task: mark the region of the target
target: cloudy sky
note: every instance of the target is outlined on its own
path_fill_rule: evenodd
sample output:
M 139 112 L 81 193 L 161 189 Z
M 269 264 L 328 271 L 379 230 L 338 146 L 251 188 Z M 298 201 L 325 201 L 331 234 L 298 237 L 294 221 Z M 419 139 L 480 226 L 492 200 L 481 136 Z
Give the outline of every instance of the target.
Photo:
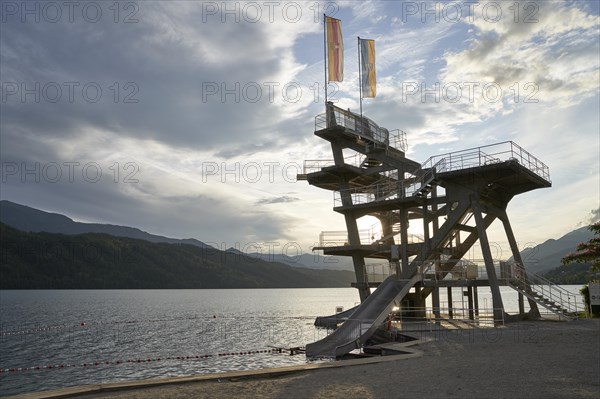
M 329 96 L 341 107 L 358 110 L 357 36 L 376 40 L 377 98 L 364 101 L 364 113 L 385 127 L 407 131 L 409 157 L 421 163 L 431 155 L 512 140 L 549 165 L 553 187 L 520 195 L 511 202 L 508 209 L 520 246 L 556 238 L 588 221 L 600 200 L 599 143 L 599 7 L 597 1 L 549 1 L 505 2 L 481 0 L 477 2 L 342 1 L 232 2 L 168 1 L 81 2 L 71 6 L 62 2 L 2 1 L 0 42 L 2 198 L 85 221 L 135 226 L 152 233 L 181 238 L 191 237 L 226 248 L 264 242 L 279 248 L 295 241 L 306 254 L 322 230 L 344 230 L 343 217 L 332 211 L 334 195 L 294 179 L 306 159 L 330 159 L 328 143 L 313 136 L 315 116 L 323 112 L 323 11 L 341 20 L 345 46 L 345 81 L 330 87 Z M 492 226 L 492 240 L 504 241 L 497 227 Z M 360 224 L 367 228 L 374 222 L 365 218 Z

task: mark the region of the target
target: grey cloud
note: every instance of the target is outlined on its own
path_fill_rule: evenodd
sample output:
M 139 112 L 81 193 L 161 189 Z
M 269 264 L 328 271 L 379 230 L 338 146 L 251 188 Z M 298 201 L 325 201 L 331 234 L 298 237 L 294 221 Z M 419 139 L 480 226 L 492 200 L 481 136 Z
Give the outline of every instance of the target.
M 2 130 L 20 129 L 43 137 L 68 137 L 80 134 L 86 128 L 115 131 L 122 135 L 154 139 L 172 146 L 198 148 L 209 150 L 233 142 L 250 144 L 265 139 L 271 132 L 251 127 L 260 121 L 262 126 L 277 113 L 265 94 L 255 104 L 244 96 L 243 86 L 248 83 L 261 85 L 282 68 L 280 54 L 265 52 L 263 44 L 268 40 L 258 24 L 244 23 L 220 23 L 216 18 L 201 24 L 200 4 L 192 5 L 187 15 L 175 15 L 165 2 L 140 4 L 139 22 L 134 24 L 115 24 L 109 17 L 96 24 L 60 22 L 56 24 L 40 23 L 4 23 L 1 42 L 3 82 L 25 83 L 29 89 L 39 82 L 42 88 L 51 81 L 64 87 L 62 99 L 56 103 L 43 100 L 36 104 L 30 95 L 24 104 L 15 95 L 3 104 Z M 234 58 L 244 59 L 244 63 L 212 62 L 206 50 L 207 43 Z M 82 97 L 81 90 L 88 83 L 98 84 L 102 91 L 102 98 L 93 104 Z M 68 101 L 64 82 L 76 82 L 74 102 Z M 220 93 L 208 96 L 206 89 L 216 87 Z M 221 96 L 221 89 L 233 90 L 237 93 Z M 137 103 L 123 102 L 128 95 Z M 120 84 L 116 101 L 115 81 Z
M 300 199 L 295 197 L 291 197 L 286 195 L 283 196 L 271 198 L 263 198 L 257 201 L 255 205 L 266 205 L 270 204 L 287 203 L 295 202 L 300 201 Z
M 223 158 L 234 158 L 242 156 L 250 156 L 260 152 L 269 151 L 267 150 L 275 149 L 279 147 L 276 142 L 265 142 L 260 145 L 256 144 L 252 144 L 229 147 L 224 148 L 214 154 L 216 157 Z

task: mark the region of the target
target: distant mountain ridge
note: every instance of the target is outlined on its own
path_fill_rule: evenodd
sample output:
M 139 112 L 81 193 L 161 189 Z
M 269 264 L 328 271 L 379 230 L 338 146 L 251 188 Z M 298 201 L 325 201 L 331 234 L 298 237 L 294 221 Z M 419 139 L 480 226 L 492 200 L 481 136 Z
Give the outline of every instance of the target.
M 93 233 L 70 235 L 41 232 L 35 233 L 21 231 L 0 223 L 0 289 L 201 289 L 224 288 L 310 288 L 349 287 L 355 275 L 351 271 L 315 270 L 262 261 L 241 254 L 224 256 L 225 252 L 184 244 L 152 243 L 144 240 Z
M 176 239 L 152 234 L 133 227 L 105 224 L 77 222 L 66 216 L 61 214 L 47 212 L 34 208 L 5 200 L 0 200 L 0 222 L 18 230 L 29 232 L 42 232 L 72 235 L 91 233 L 107 234 L 112 236 L 139 239 L 155 243 L 186 244 L 192 245 L 202 248 L 215 248 L 210 245 L 193 238 L 185 239 Z M 249 253 L 245 255 L 255 259 L 260 259 L 267 262 L 282 263 L 294 267 L 301 267 L 313 269 L 346 270 L 354 270 L 351 258 L 322 256 L 318 254 L 291 254 L 287 256 L 277 252 L 283 248 L 274 248 L 274 253 Z M 239 252 L 231 247 L 227 252 Z M 216 247 L 214 251 L 220 251 Z
M 577 244 L 588 241 L 593 237 L 593 233 L 585 226 L 572 231 L 557 239 L 550 239 L 541 244 L 525 249 L 521 252 L 521 256 L 525 265 L 527 270 L 536 273 L 543 273 L 560 267 L 562 258 L 569 253 L 575 251 Z
M 187 244 L 205 248 L 210 246 L 196 239 L 177 239 L 151 234 L 136 228 L 124 226 L 106 224 L 88 223 L 77 222 L 64 215 L 55 213 L 51 213 L 27 206 L 4 200 L 0 202 L 0 222 L 21 231 L 30 232 L 42 232 L 72 235 L 90 233 L 108 234 L 117 237 L 122 237 L 138 239 L 156 243 Z
M 91 233 L 107 234 L 111 236 L 138 239 L 155 243 L 186 244 L 209 249 L 217 253 L 221 251 L 197 239 L 177 239 L 151 234 L 132 227 L 104 224 L 77 222 L 64 215 L 47 212 L 2 199 L 0 203 L 0 222 L 18 230 L 29 232 L 43 232 L 73 235 Z M 521 256 L 527 269 L 535 273 L 545 273 L 560 267 L 562 258 L 567 254 L 574 251 L 578 243 L 587 242 L 594 234 L 585 226 L 572 231 L 557 239 L 549 239 L 543 243 L 521 251 Z M 294 267 L 314 269 L 343 270 L 353 271 L 353 265 L 350 257 L 328 257 L 318 254 L 309 253 L 284 255 L 278 252 L 282 248 L 275 248 L 274 253 L 252 253 L 242 254 L 256 260 L 273 263 L 279 263 Z M 239 252 L 235 249 L 231 248 L 222 253 Z

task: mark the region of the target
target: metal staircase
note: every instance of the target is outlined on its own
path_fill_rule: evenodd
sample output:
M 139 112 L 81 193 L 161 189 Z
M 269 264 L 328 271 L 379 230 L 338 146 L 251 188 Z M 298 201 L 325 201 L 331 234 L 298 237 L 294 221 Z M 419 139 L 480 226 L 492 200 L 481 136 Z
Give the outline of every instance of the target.
M 399 177 L 398 170 L 391 171 L 382 178 L 372 184 L 362 187 L 348 189 L 338 191 L 340 199 L 344 192 L 354 196 L 359 195 L 361 199 L 357 203 L 367 203 L 389 199 L 413 197 L 421 198 L 425 197 L 434 189 L 438 182 L 437 174 L 444 171 L 446 163 L 446 158 L 438 159 L 435 165 L 429 167 L 425 167 L 431 160 L 426 161 L 413 177 L 402 179 Z M 366 167 L 380 166 L 377 164 L 365 164 L 369 159 L 367 157 L 361 166 Z
M 553 283 L 549 280 L 541 276 L 534 273 L 525 271 L 523 267 L 515 264 L 512 275 L 508 280 L 509 286 L 516 290 L 550 311 L 560 316 L 568 318 L 576 318 L 578 313 L 586 310 L 584 304 L 578 301 L 578 296 Z

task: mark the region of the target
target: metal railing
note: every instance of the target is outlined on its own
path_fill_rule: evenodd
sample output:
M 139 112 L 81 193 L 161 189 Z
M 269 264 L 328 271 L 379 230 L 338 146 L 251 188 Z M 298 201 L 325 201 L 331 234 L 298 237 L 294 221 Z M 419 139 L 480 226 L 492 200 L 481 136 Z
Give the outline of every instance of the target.
M 532 272 L 527 272 L 522 266 L 515 264 L 512 270 L 512 276 L 508 280 L 509 285 L 526 296 L 555 313 L 566 314 L 575 314 L 586 311 L 585 305 L 578 299 L 578 295 L 574 294 L 545 278 Z
M 440 160 L 445 160 L 444 168 L 437 171 L 439 172 L 446 172 L 482 166 L 509 161 L 519 162 L 518 163 L 546 181 L 551 182 L 549 172 L 549 167 L 515 143 L 510 141 L 458 151 L 450 153 L 436 155 L 431 157 L 422 164 L 423 169 L 429 168 L 439 163 Z
M 366 140 L 397 148 L 405 152 L 407 149 L 407 144 L 406 133 L 398 128 L 391 131 L 378 125 L 373 121 L 366 117 L 332 105 L 327 107 L 327 112 L 316 116 L 315 119 L 315 131 L 334 126 L 342 126 L 350 130 L 358 136 Z
M 390 146 L 394 148 L 399 149 L 404 152 L 406 152 L 408 148 L 407 137 L 406 132 L 403 131 L 399 129 L 395 129 L 390 131 Z
M 344 230 L 337 231 L 322 231 L 319 235 L 319 247 L 330 247 L 345 246 L 349 245 L 348 232 Z M 359 230 L 359 237 L 361 245 L 369 245 L 373 243 L 372 235 L 372 231 L 368 229 Z
M 342 196 L 349 195 L 352 200 L 353 205 L 370 203 L 380 201 L 413 197 L 420 193 L 434 180 L 437 173 L 445 170 L 446 164 L 446 159 L 441 159 L 436 164 L 429 168 L 420 170 L 416 176 L 406 179 L 394 181 L 388 181 L 394 178 L 394 173 L 391 173 L 377 183 L 368 186 L 335 191 L 333 192 L 334 198 L 334 207 L 338 207 L 343 205 Z M 395 177 L 398 176 L 396 171 Z
M 476 328 L 495 328 L 505 324 L 504 312 L 498 311 L 494 312 L 494 308 L 479 308 L 476 314 L 473 309 L 455 307 L 402 307 L 395 312 L 394 321 L 389 324 L 391 334 L 398 332 L 419 331 L 430 332 L 441 330 L 468 330 Z M 341 342 L 358 342 L 359 338 L 371 328 L 374 319 L 362 319 L 349 318 L 343 321 L 345 326 L 343 338 L 335 337 Z M 327 336 L 331 335 L 337 328 L 327 330 Z M 500 318 L 495 318 L 496 313 L 503 316 Z M 474 318 L 468 317 L 472 311 Z M 381 327 L 388 329 L 385 324 Z M 416 313 L 420 316 L 411 316 Z
M 381 201 L 397 199 L 402 199 L 412 197 L 421 192 L 423 185 L 421 181 L 417 181 L 413 179 L 408 179 L 399 181 L 375 184 L 363 187 L 352 188 L 333 192 L 334 198 L 334 207 L 338 207 L 343 205 L 343 195 L 349 195 L 352 201 L 352 205 L 364 204 Z
M 305 160 L 303 164 L 303 174 L 308 174 L 321 171 L 324 168 L 328 167 L 335 166 L 335 161 L 332 159 L 320 159 L 318 160 Z M 359 153 L 355 154 L 344 158 L 344 163 L 348 165 L 356 167 L 360 167 L 363 162 L 366 158 L 366 156 Z
M 393 325 L 400 331 L 420 330 L 431 331 L 436 330 L 441 328 L 445 329 L 450 328 L 456 329 L 467 328 L 479 328 L 483 327 L 492 328 L 505 323 L 504 312 L 494 312 L 494 308 L 484 308 L 472 309 L 461 307 L 401 307 L 397 313 L 395 320 L 399 321 Z M 495 314 L 503 315 L 501 318 L 495 318 Z M 420 316 L 411 316 L 416 313 Z
M 315 116 L 315 130 L 320 130 L 329 127 L 336 126 L 342 126 L 352 131 L 359 136 L 367 140 L 370 140 L 389 145 L 389 130 L 381 127 L 367 117 L 358 115 L 348 110 L 344 110 L 335 106 L 331 106 L 326 113 Z
M 323 159 L 319 160 L 305 160 L 303 164 L 303 171 L 302 173 L 306 175 L 311 173 L 318 172 L 322 170 L 322 168 L 333 166 L 335 165 L 335 161 L 332 159 Z
M 381 283 L 387 278 L 392 275 L 396 275 L 396 264 L 389 262 L 384 262 L 382 263 L 372 264 L 368 264 L 364 265 L 365 273 L 368 282 L 375 283 Z
M 352 205 L 365 204 L 380 201 L 395 199 L 402 199 L 421 194 L 435 178 L 437 174 L 447 172 L 472 168 L 509 161 L 518 163 L 550 183 L 549 168 L 545 164 L 511 141 L 444 154 L 432 156 L 422 164 L 419 172 L 413 177 L 392 182 L 381 180 L 375 184 L 363 187 L 334 191 L 334 207 L 338 207 L 343 205 L 342 197 L 349 196 L 352 200 Z
M 422 278 L 424 280 L 432 280 L 436 281 L 447 280 L 468 280 L 482 278 L 487 278 L 487 272 L 485 266 L 481 266 L 467 260 L 461 259 L 453 262 L 452 267 L 436 268 L 434 261 L 431 266 L 425 270 L 421 272 Z M 440 263 L 446 263 L 448 262 L 442 259 Z
M 319 235 L 319 247 L 330 247 L 347 246 L 349 245 L 348 232 L 344 230 L 340 230 L 338 231 L 322 231 Z M 359 230 L 360 245 L 377 245 L 381 242 L 383 235 L 381 229 L 377 229 L 373 227 L 370 229 L 363 229 Z M 408 234 L 408 243 L 411 244 L 424 242 L 424 236 L 417 234 Z

